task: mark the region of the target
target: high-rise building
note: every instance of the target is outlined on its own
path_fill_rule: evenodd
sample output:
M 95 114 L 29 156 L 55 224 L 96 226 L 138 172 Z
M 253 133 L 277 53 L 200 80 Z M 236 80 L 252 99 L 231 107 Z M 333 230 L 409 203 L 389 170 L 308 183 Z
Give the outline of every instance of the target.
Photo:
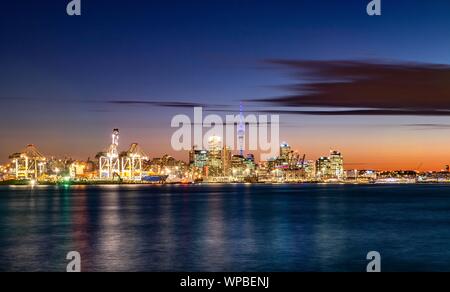
M 195 159 L 197 150 L 197 146 L 193 146 L 190 152 L 189 153 L 189 166 L 193 166 L 195 163 Z
M 344 179 L 345 175 L 343 157 L 341 153 L 337 151 L 330 151 L 330 157 L 323 157 L 319 158 L 316 162 L 316 175 L 318 179 L 335 179 L 340 180 Z
M 331 162 L 329 158 L 327 157 L 320 157 L 316 162 L 316 175 L 318 179 L 325 179 L 330 178 L 331 174 Z
M 235 180 L 239 180 L 243 179 L 245 170 L 246 168 L 245 159 L 246 158 L 240 155 L 233 155 L 231 159 L 231 161 L 232 175 Z
M 231 168 L 232 170 L 231 164 L 231 160 L 232 156 L 231 149 L 228 147 L 224 147 L 222 151 L 222 158 L 223 174 L 225 177 L 229 177 L 231 174 Z
M 280 155 L 276 160 L 276 167 L 284 169 L 295 170 L 302 166 L 298 166 L 301 161 L 298 152 L 293 151 L 290 145 L 286 143 L 284 143 L 280 145 Z
M 219 177 L 223 176 L 222 145 L 222 141 L 220 137 L 216 136 L 209 137 L 208 144 L 209 149 L 208 154 L 208 176 L 211 177 Z
M 221 137 L 215 136 L 211 136 L 208 140 L 208 148 L 209 152 L 217 152 L 221 151 L 222 147 L 222 141 Z
M 190 165 L 196 168 L 201 169 L 202 169 L 206 167 L 208 163 L 208 151 L 204 150 L 194 150 L 192 156 L 193 154 L 192 164 Z
M 283 160 L 288 161 L 291 154 L 292 150 L 291 146 L 286 143 L 282 143 L 280 147 L 280 158 Z
M 330 174 L 331 178 L 336 179 L 343 179 L 344 177 L 344 166 L 343 157 L 341 153 L 337 151 L 332 151 L 331 150 L 329 159 L 330 161 Z
M 253 154 L 248 154 L 244 162 L 245 166 L 245 175 L 249 177 L 250 176 L 254 176 L 256 172 L 256 167 L 255 158 Z
M 316 176 L 316 166 L 314 161 L 310 160 L 303 162 L 303 166 L 305 173 L 305 178 L 309 180 L 314 180 Z

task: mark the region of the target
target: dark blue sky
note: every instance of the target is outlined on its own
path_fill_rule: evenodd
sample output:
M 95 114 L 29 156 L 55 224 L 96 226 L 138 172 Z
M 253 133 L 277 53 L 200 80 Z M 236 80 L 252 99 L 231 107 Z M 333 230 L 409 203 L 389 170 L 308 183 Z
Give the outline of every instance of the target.
M 169 144 L 171 132 L 170 119 L 174 113 L 190 113 L 189 109 L 159 107 L 154 105 L 113 104 L 109 101 L 137 101 L 180 102 L 237 106 L 239 100 L 270 98 L 286 94 L 278 86 L 293 83 L 288 71 L 271 66 L 265 62 L 270 59 L 309 60 L 337 60 L 374 59 L 450 64 L 450 1 L 428 1 L 382 0 L 383 17 L 370 17 L 366 15 L 367 0 L 317 0 L 305 1 L 231 0 L 129 1 L 107 0 L 82 0 L 82 17 L 70 17 L 65 14 L 65 6 L 69 1 L 60 0 L 30 1 L 2 1 L 0 12 L 0 116 L 2 128 L 1 162 L 9 152 L 17 151 L 28 143 L 38 144 L 43 152 L 58 155 L 69 154 L 78 158 L 94 154 L 108 143 L 110 128 L 122 128 L 124 143 L 140 141 L 152 156 L 161 154 Z M 373 126 L 384 133 L 385 126 L 412 124 L 440 124 L 448 122 L 447 118 L 420 118 L 394 117 L 379 119 L 360 117 L 327 118 L 309 117 L 286 117 L 287 122 L 304 130 L 302 136 L 310 141 L 305 142 L 286 126 L 283 139 L 306 151 L 326 151 L 331 147 L 345 148 L 348 141 L 355 148 L 362 130 L 358 125 Z M 348 135 L 341 139 L 330 138 L 321 144 L 316 142 L 317 132 L 326 135 L 335 125 L 341 125 Z M 154 136 L 162 137 L 155 141 Z

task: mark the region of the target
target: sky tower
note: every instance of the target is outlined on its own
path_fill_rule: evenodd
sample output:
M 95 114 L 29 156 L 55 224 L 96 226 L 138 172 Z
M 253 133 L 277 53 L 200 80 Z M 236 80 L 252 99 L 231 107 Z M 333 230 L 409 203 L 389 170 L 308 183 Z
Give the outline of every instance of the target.
M 243 105 L 241 101 L 240 106 L 240 118 L 237 135 L 238 135 L 238 139 L 240 155 L 243 156 L 244 156 L 244 152 L 245 136 L 245 121 L 243 111 Z

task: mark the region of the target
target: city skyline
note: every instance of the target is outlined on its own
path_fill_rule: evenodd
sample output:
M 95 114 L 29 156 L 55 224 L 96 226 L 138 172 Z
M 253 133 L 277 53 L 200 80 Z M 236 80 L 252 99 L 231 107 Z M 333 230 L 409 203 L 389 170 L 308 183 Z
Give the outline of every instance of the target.
M 111 142 L 105 149 L 97 153 L 94 158 L 83 161 L 74 160 L 70 157 L 61 158 L 44 155 L 35 145 L 28 145 L 23 151 L 10 155 L 10 163 L 0 166 L 0 184 L 15 185 L 29 185 L 33 187 L 37 184 L 46 185 L 62 184 L 66 186 L 73 184 L 87 185 L 96 184 L 195 184 L 210 183 L 214 184 L 242 183 L 277 184 L 288 183 L 375 184 L 417 184 L 446 183 L 450 182 L 450 166 L 446 165 L 438 171 L 400 170 L 393 171 L 349 168 L 345 164 L 345 155 L 338 150 L 330 150 L 329 154 L 312 160 L 304 154 L 302 155 L 285 142 L 279 145 L 277 154 L 267 160 L 257 161 L 253 152 L 244 152 L 242 148 L 232 150 L 220 136 L 208 136 L 207 144 L 202 147 L 191 146 L 187 161 L 178 160 L 168 155 L 153 158 L 148 156 L 138 143 L 133 143 L 124 152 L 120 143 L 120 129 L 112 129 Z
M 190 114 L 193 106 L 202 106 L 210 113 L 237 114 L 241 100 L 248 112 L 281 114 L 280 139 L 312 159 L 316 159 L 333 148 L 345 153 L 347 169 L 410 170 L 440 170 L 448 163 L 450 92 L 447 83 L 450 62 L 448 33 L 450 4 L 447 0 L 424 4 L 419 1 L 399 1 L 383 3 L 384 16 L 376 18 L 367 17 L 362 1 L 328 1 L 326 5 L 310 1 L 246 1 L 230 1 L 213 3 L 202 1 L 186 4 L 181 1 L 147 1 L 132 5 L 119 1 L 99 1 L 83 3 L 83 15 L 78 18 L 66 17 L 64 1 L 5 4 L 0 33 L 5 45 L 0 50 L 0 121 L 2 125 L 2 141 L 0 149 L 0 163 L 6 163 L 9 155 L 21 150 L 30 143 L 35 144 L 45 154 L 60 157 L 69 156 L 79 160 L 94 156 L 105 147 L 110 129 L 121 128 L 123 135 L 122 146 L 138 142 L 151 157 L 160 157 L 165 153 L 187 161 L 187 152 L 174 152 L 169 146 L 173 131 L 169 122 L 175 114 Z M 353 74 L 370 81 L 361 83 Z
M 113 138 L 115 148 L 114 152 L 118 154 L 127 152 L 137 147 L 141 157 L 145 157 L 144 160 L 151 161 L 154 159 L 160 159 L 166 156 L 172 157 L 183 162 L 189 163 L 191 159 L 190 152 L 194 150 L 201 151 L 210 151 L 216 149 L 228 149 L 231 156 L 242 156 L 252 155 L 257 164 L 261 164 L 275 160 L 279 157 L 284 157 L 283 148 L 287 148 L 294 153 L 299 156 L 303 155 L 306 161 L 310 161 L 319 162 L 322 158 L 328 158 L 324 155 L 326 151 L 321 152 L 318 156 L 312 156 L 294 147 L 285 140 L 279 146 L 278 154 L 267 160 L 261 160 L 256 158 L 259 151 L 244 150 L 242 153 L 239 149 L 229 149 L 224 144 L 223 137 L 215 136 L 211 136 L 207 147 L 199 147 L 193 144 L 191 151 L 181 150 L 183 151 L 175 151 L 178 155 L 172 156 L 168 151 L 159 155 L 155 155 L 141 148 L 140 143 L 136 141 L 129 143 L 125 142 L 118 144 L 118 137 L 118 129 L 114 129 Z M 5 165 L 9 165 L 16 155 L 27 152 L 30 147 L 35 148 L 41 156 L 53 159 L 65 159 L 82 162 L 95 161 L 99 159 L 98 154 L 109 152 L 112 147 L 105 144 L 103 148 L 93 152 L 87 157 L 79 157 L 69 154 L 61 156 L 45 153 L 40 151 L 38 145 L 30 143 L 17 151 L 9 154 L 5 161 L 0 163 L 0 166 Z M 344 170 L 348 171 L 359 170 L 388 171 L 405 171 L 428 172 L 448 171 L 449 164 L 443 161 L 440 168 L 432 169 L 423 169 L 422 164 L 415 168 L 406 169 L 404 168 L 366 168 L 354 163 L 343 162 Z M 331 156 L 334 153 L 344 153 L 338 148 L 329 148 L 328 152 Z M 212 139 L 218 139 L 220 146 L 211 147 Z M 245 142 L 244 149 L 248 146 Z

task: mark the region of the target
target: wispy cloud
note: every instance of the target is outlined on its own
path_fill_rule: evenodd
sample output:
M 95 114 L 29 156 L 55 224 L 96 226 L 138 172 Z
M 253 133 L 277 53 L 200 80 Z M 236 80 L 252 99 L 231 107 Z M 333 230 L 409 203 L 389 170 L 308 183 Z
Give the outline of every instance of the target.
M 236 112 L 236 108 L 230 105 L 223 104 L 209 103 L 192 102 L 186 101 L 187 102 L 181 101 L 163 101 L 141 100 L 127 100 L 124 99 L 120 100 L 110 100 L 102 103 L 119 106 L 137 106 L 141 107 L 144 106 L 164 108 L 183 109 L 192 109 L 196 107 L 201 107 L 206 112 L 222 111 L 226 111 L 230 113 Z
M 106 102 L 110 104 L 121 105 L 145 105 L 159 107 L 180 108 L 204 107 L 206 107 L 209 105 L 205 104 L 188 102 L 170 101 L 155 101 L 135 100 L 112 100 Z
M 432 123 L 430 124 L 412 124 L 402 125 L 405 127 L 410 128 L 416 130 L 450 130 L 450 124 L 440 124 Z
M 371 110 L 316 110 L 312 111 L 296 110 L 259 110 L 258 113 L 282 114 L 305 115 L 332 116 L 377 116 L 381 115 L 386 116 L 450 116 L 450 111 L 426 110 L 388 110 L 375 109 Z
M 298 82 L 282 87 L 286 92 L 286 96 L 264 99 L 251 100 L 252 102 L 279 107 L 298 108 L 294 110 L 280 111 L 284 113 L 310 115 L 387 115 L 450 116 L 450 65 L 401 62 L 367 61 L 306 61 L 284 60 L 272 60 L 268 63 L 287 69 Z M 318 108 L 319 110 L 304 111 L 305 108 Z

